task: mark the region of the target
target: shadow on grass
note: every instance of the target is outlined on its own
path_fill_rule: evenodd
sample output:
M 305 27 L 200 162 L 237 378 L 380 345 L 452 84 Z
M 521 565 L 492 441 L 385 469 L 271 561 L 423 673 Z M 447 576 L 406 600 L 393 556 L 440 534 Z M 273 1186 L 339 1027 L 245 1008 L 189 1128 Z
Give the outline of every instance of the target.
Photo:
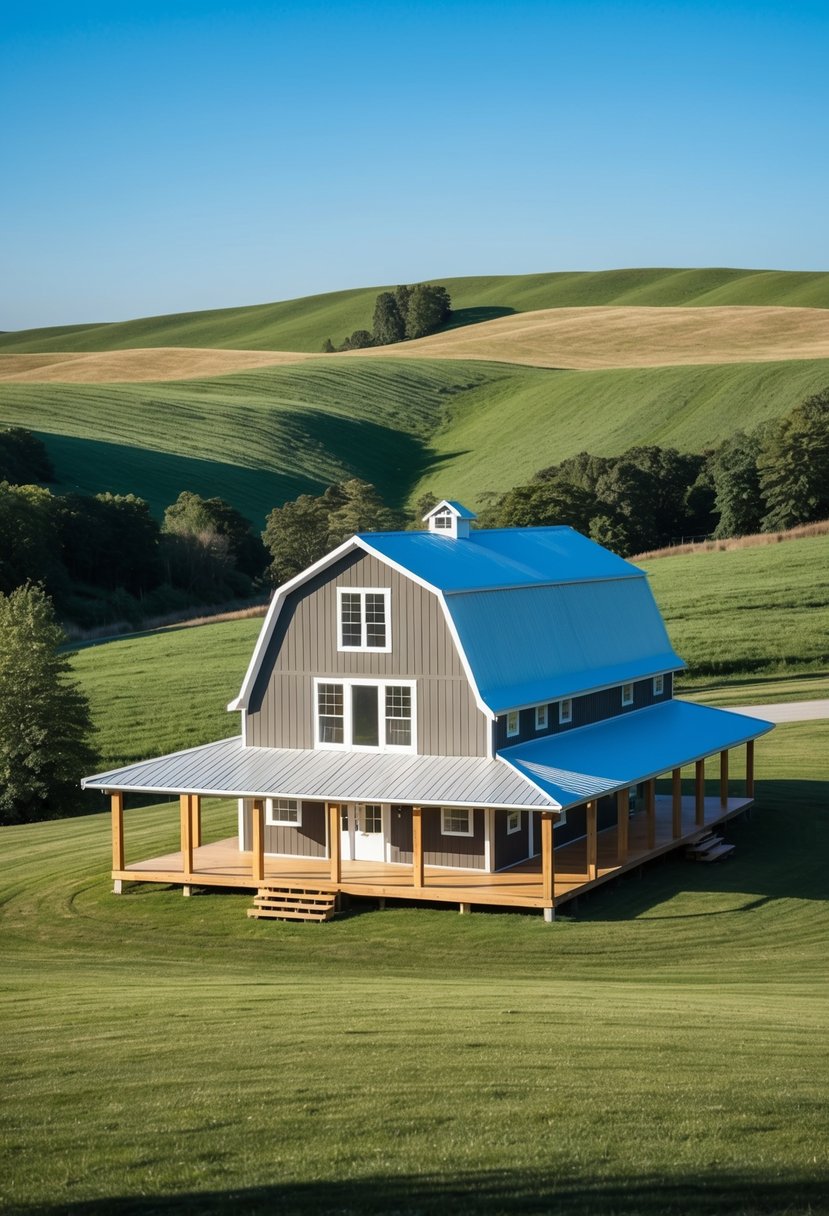
M 656 1175 L 591 1179 L 560 1178 L 545 1172 L 486 1171 L 445 1178 L 427 1175 L 361 1178 L 350 1181 L 324 1181 L 166 1195 L 114 1196 L 103 1199 L 49 1204 L 16 1209 L 23 1216 L 107 1216 L 151 1216 L 156 1213 L 243 1214 L 249 1216 L 264 1214 L 361 1216 L 365 1214 L 470 1214 L 496 1216 L 507 1213 L 566 1213 L 571 1216 L 592 1214 L 706 1216 L 720 1212 L 740 1216 L 826 1212 L 827 1180 L 798 1174 L 766 1176 L 761 1172 L 706 1172 L 686 1178 L 667 1178 Z
M 780 780 L 758 783 L 758 803 L 747 818 L 743 815 L 713 829 L 737 846 L 734 856 L 712 865 L 686 861 L 681 850 L 662 856 L 579 899 L 578 918 L 586 920 L 625 920 L 646 913 L 679 893 L 692 891 L 744 896 L 739 905 L 688 914 L 666 910 L 662 919 L 727 916 L 757 908 L 777 899 L 826 900 L 826 878 L 823 860 L 829 847 L 829 782 Z
M 507 306 L 481 306 L 452 310 L 449 321 L 437 332 L 442 332 L 480 323 L 515 314 L 517 309 Z

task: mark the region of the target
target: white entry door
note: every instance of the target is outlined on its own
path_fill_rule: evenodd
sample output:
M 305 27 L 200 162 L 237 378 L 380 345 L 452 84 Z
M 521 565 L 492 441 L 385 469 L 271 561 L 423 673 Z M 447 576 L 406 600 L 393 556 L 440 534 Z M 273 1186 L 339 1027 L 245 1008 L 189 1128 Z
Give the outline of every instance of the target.
M 385 860 L 385 841 L 383 808 L 381 804 L 354 804 L 350 809 L 353 819 L 353 851 L 352 856 L 354 860 L 381 862 Z

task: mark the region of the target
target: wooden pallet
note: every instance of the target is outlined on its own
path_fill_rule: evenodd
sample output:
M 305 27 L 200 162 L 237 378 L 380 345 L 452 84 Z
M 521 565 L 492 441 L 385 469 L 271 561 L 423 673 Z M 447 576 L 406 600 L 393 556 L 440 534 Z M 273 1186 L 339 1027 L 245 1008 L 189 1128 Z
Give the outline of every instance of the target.
M 335 910 L 336 893 L 312 888 L 294 888 L 271 886 L 261 886 L 254 898 L 254 907 L 247 909 L 247 917 L 322 922 L 330 920 Z
M 712 862 L 726 859 L 734 853 L 735 846 L 724 841 L 722 837 L 712 832 L 707 832 L 695 839 L 686 849 L 685 855 L 688 860 L 699 862 Z

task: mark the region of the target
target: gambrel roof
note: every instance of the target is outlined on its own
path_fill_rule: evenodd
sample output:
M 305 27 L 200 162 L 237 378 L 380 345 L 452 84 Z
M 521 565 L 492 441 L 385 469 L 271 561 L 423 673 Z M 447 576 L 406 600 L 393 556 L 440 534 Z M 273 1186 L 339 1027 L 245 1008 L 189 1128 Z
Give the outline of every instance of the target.
M 511 709 L 581 694 L 685 667 L 672 648 L 644 572 L 566 526 L 472 531 L 468 537 L 452 538 L 421 531 L 359 534 L 279 589 L 271 606 L 240 693 L 229 709 L 245 708 L 277 619 L 289 593 L 348 553 L 362 549 L 432 591 L 438 597 L 480 707 L 490 718 Z
M 772 724 L 740 714 L 681 701 L 672 701 L 626 715 L 503 749 L 492 758 L 248 747 L 237 737 L 140 762 L 85 778 L 81 786 L 89 789 L 215 796 L 280 797 L 314 800 L 387 802 L 431 806 L 460 806 L 561 811 L 757 737 L 772 729 Z

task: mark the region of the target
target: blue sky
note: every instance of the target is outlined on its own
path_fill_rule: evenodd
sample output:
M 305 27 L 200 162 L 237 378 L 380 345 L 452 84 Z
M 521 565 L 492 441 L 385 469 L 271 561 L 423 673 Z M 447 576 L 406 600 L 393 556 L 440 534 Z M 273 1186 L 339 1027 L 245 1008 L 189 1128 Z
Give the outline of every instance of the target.
M 827 119 L 829 115 L 829 7 L 824 3 L 464 3 L 235 3 L 25 4 L 4 14 L 0 35 L 0 104 L 3 115 L 0 206 L 0 330 L 262 302 L 348 287 L 452 276 L 634 266 L 733 266 L 829 270 Z

